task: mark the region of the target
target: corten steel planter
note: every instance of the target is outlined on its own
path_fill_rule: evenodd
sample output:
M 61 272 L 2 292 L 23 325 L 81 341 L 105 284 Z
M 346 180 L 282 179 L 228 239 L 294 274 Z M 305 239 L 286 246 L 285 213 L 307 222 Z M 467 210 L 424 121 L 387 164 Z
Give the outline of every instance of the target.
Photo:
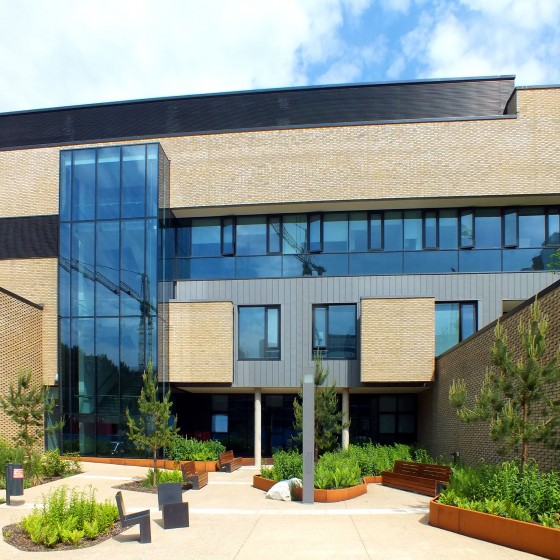
M 376 476 L 364 476 L 363 479 L 364 483 L 369 484 L 381 484 L 382 480 L 382 478 L 379 474 L 379 476 L 375 475 Z
M 217 461 L 194 461 L 195 465 L 195 470 L 198 472 L 216 472 L 217 470 Z
M 447 505 L 437 503 L 437 497 L 430 501 L 429 516 L 429 525 L 467 536 L 547 558 L 554 560 L 560 560 L 560 530 L 550 528 L 534 523 L 529 523 Z
M 321 503 L 328 503 L 344 501 L 354 498 L 367 493 L 367 484 L 363 483 L 352 487 L 339 489 L 332 489 L 328 490 L 324 489 L 314 489 L 314 501 Z M 302 489 L 300 488 L 293 489 L 293 494 L 296 500 L 302 500 Z
M 253 487 L 266 492 L 276 484 L 275 480 L 264 478 L 259 475 L 253 475 Z

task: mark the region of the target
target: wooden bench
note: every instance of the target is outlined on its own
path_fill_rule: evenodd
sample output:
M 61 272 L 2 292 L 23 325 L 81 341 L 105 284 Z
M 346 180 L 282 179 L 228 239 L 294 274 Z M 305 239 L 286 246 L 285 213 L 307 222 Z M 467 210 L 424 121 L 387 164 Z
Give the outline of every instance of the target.
M 208 472 L 196 472 L 195 467 L 194 461 L 187 462 L 181 463 L 181 469 L 183 477 L 184 482 L 192 484 L 192 489 L 196 490 L 200 489 L 208 484 Z
M 451 475 L 451 468 L 448 466 L 401 461 L 395 461 L 394 471 L 385 471 L 381 473 L 382 479 L 382 484 L 388 486 L 430 496 L 436 496 L 438 492 L 438 486 L 442 483 L 448 483 Z
M 116 499 L 119 515 L 121 526 L 124 528 L 136 525 L 139 525 L 140 531 L 140 543 L 151 543 L 150 510 L 145 510 L 129 514 L 126 514 L 122 493 L 119 491 L 116 495 Z
M 238 469 L 242 466 L 242 458 L 235 458 L 233 453 L 234 452 L 230 450 L 219 454 L 219 458 L 218 465 L 220 470 L 226 472 L 231 472 Z

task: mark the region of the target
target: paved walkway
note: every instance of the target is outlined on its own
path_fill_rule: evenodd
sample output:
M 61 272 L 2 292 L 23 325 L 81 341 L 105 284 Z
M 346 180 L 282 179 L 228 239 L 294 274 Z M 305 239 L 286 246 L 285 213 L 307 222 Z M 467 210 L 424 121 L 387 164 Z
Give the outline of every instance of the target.
M 128 512 L 150 508 L 152 513 L 152 543 L 141 545 L 138 541 L 138 526 L 130 528 L 123 533 L 96 546 L 76 551 L 29 553 L 19 551 L 0 540 L 0 559 L 32 558 L 36 560 L 106 559 L 123 560 L 145 558 L 152 560 L 190 559 L 195 560 L 290 560 L 295 559 L 394 560 L 437 560 L 441 559 L 466 560 L 520 560 L 538 557 L 434 528 L 428 525 L 428 497 L 376 485 L 369 485 L 367 494 L 346 502 L 308 505 L 295 502 L 284 503 L 265 499 L 265 493 L 251 486 L 255 468 L 245 467 L 233 473 L 209 473 L 209 485 L 199 491 L 186 491 L 182 499 L 189 502 L 190 528 L 163 531 L 156 495 L 128 491 L 122 492 Z M 83 463 L 84 473 L 65 480 L 26 490 L 23 499 L 12 499 L 12 506 L 0 505 L 0 527 L 20 520 L 49 489 L 65 484 L 74 487 L 94 486 L 99 499 L 114 499 L 116 490 L 111 487 L 145 475 L 146 468 Z

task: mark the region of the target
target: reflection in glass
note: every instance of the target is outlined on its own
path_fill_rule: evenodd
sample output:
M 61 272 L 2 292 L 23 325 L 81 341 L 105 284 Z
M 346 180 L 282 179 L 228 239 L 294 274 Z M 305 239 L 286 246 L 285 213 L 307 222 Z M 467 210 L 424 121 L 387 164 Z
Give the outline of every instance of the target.
M 119 218 L 120 210 L 120 148 L 116 147 L 107 147 L 98 149 L 97 162 L 97 190 L 96 194 L 97 202 L 97 219 L 114 219 Z
M 461 210 L 460 215 L 460 248 L 468 248 L 473 247 L 474 237 L 474 219 L 472 211 L 468 210 Z
M 120 230 L 118 221 L 101 221 L 96 223 L 96 315 L 113 315 L 118 314 L 119 298 L 119 244 Z
M 282 273 L 284 277 L 317 276 L 340 276 L 348 274 L 348 254 L 339 255 L 329 254 L 306 254 L 297 256 L 290 255 L 282 257 L 283 267 Z
M 459 303 L 436 303 L 435 310 L 435 334 L 436 356 L 441 354 L 459 342 L 459 331 L 460 327 L 459 318 Z
M 60 180 L 59 203 L 59 218 L 61 222 L 70 220 L 72 211 L 71 202 L 72 178 L 72 152 L 68 151 L 60 151 Z
M 146 174 L 146 149 L 145 145 L 138 145 L 134 146 L 122 146 L 122 181 L 121 186 L 122 206 L 122 210 L 121 214 L 123 218 L 139 218 L 145 216 Z
M 120 294 L 120 309 L 122 315 L 133 315 L 141 313 L 140 301 L 146 297 L 148 293 L 148 280 L 145 273 L 145 220 L 128 220 L 121 222 L 121 281 L 123 285 Z
M 158 175 L 159 167 L 159 152 L 160 148 L 158 144 L 150 144 L 146 146 L 147 150 L 146 200 L 147 204 L 146 217 L 158 217 L 158 189 L 159 179 Z M 161 157 L 165 157 L 163 153 Z
M 459 272 L 498 272 L 502 270 L 502 266 L 501 262 L 502 252 L 501 250 L 474 250 L 470 251 L 463 251 L 459 253 Z
M 60 316 L 70 316 L 70 299 L 71 295 L 70 288 L 71 260 L 70 248 L 71 242 L 71 227 L 69 223 L 61 223 L 59 230 L 59 258 L 58 279 L 59 291 L 58 304 Z
M 283 220 L 283 254 L 299 254 L 306 251 L 307 229 L 307 216 L 304 214 L 295 214 L 285 216 Z
M 475 210 L 475 248 L 500 248 L 502 243 L 501 220 L 501 214 L 499 209 L 491 208 L 480 208 Z
M 267 252 L 270 254 L 276 254 L 281 252 L 282 246 L 282 237 L 281 233 L 282 229 L 282 224 L 280 216 L 270 216 L 267 221 L 268 225 L 267 234 Z
M 335 305 L 313 306 L 313 354 L 320 352 L 323 357 L 329 359 L 335 359 L 339 358 L 352 359 L 356 358 L 356 306 L 353 304 L 337 304 Z
M 421 211 L 405 211 L 404 228 L 404 251 L 422 250 L 422 215 Z
M 556 246 L 560 245 L 560 213 L 558 209 L 549 209 L 547 215 L 547 221 L 546 244 L 549 245 Z
M 381 252 L 377 253 L 352 253 L 349 257 L 349 275 L 365 275 L 388 274 L 402 274 L 403 270 L 403 252 L 398 252 L 386 253 Z
M 308 248 L 309 252 L 318 252 L 322 251 L 322 219 L 321 214 L 310 214 L 309 217 L 308 227 L 309 229 L 309 239 Z
M 426 211 L 424 214 L 424 247 L 428 249 L 433 249 L 438 247 L 437 230 L 437 211 Z
M 503 249 L 503 271 L 523 271 L 546 270 L 551 254 L 554 252 L 554 249 Z
M 191 243 L 191 253 L 193 257 L 200 256 L 217 256 L 221 255 L 221 231 L 219 218 L 202 218 L 192 220 Z
M 327 345 L 327 308 L 325 307 L 316 306 L 314 309 L 313 322 L 313 344 L 314 350 L 326 349 Z
M 444 250 L 447 249 L 457 249 L 458 245 L 458 226 L 457 211 L 454 209 L 444 209 L 439 211 L 439 248 Z
M 236 255 L 265 255 L 267 252 L 267 245 L 266 241 L 267 235 L 267 228 L 266 217 L 262 216 L 250 217 L 243 216 L 236 219 Z
M 102 318 L 96 319 L 96 353 L 97 375 L 97 404 L 100 409 L 107 410 L 106 405 L 119 395 L 119 318 Z M 117 414 L 120 412 L 117 408 Z
M 350 213 L 349 226 L 349 250 L 352 252 L 364 252 L 368 250 L 367 229 L 367 214 L 364 212 L 355 212 Z
M 180 259 L 177 261 L 178 267 L 178 273 L 185 273 L 184 269 L 179 270 L 182 261 L 190 261 L 190 279 L 220 279 L 235 278 L 235 259 L 224 257 L 219 258 Z
M 345 213 L 331 213 L 323 215 L 323 252 L 328 253 L 344 253 L 348 252 L 348 215 Z
M 370 236 L 369 247 L 370 250 L 383 250 L 383 234 L 382 230 L 383 226 L 382 213 L 371 213 L 369 217 Z
M 402 213 L 399 211 L 389 211 L 384 213 L 384 247 L 385 251 L 403 251 L 403 234 Z
M 279 321 L 279 307 L 260 306 L 258 307 L 239 307 L 238 311 L 239 327 L 238 350 L 238 356 L 239 360 L 250 360 L 254 359 L 269 360 L 276 360 L 280 358 Z
M 518 218 L 518 229 L 519 239 L 518 246 L 521 248 L 533 248 L 542 247 L 545 242 L 545 217 L 543 208 L 539 207 L 531 207 L 529 208 L 520 208 Z
M 254 257 L 237 257 L 236 261 L 235 278 L 261 278 L 282 277 L 282 256 L 270 256 Z
M 167 257 L 177 256 L 177 258 L 181 258 L 190 256 L 191 244 L 191 231 L 190 220 L 176 220 L 176 227 L 170 227 L 166 228 L 165 233 L 166 237 Z
M 477 328 L 476 303 L 461 303 L 460 309 L 461 321 L 461 340 L 464 340 L 476 332 Z
M 94 263 L 94 222 L 82 222 L 72 224 L 72 263 L 71 306 L 72 316 L 90 316 L 94 314 L 94 278 L 95 274 Z
M 235 226 L 235 222 L 233 218 L 222 218 L 222 246 L 221 253 L 224 255 L 231 255 L 235 254 L 235 234 L 234 230 Z
M 93 220 L 95 217 L 95 161 L 96 157 L 94 149 L 85 149 L 74 152 L 72 191 L 72 220 Z
M 413 251 L 404 253 L 404 273 L 450 273 L 458 271 L 458 256 L 457 251 L 432 251 L 420 252 Z
M 74 357 L 73 371 L 72 378 L 74 391 L 73 396 L 73 408 L 81 413 L 93 413 L 95 410 L 95 367 L 94 344 L 94 320 L 90 318 L 72 319 L 72 330 L 71 334 Z

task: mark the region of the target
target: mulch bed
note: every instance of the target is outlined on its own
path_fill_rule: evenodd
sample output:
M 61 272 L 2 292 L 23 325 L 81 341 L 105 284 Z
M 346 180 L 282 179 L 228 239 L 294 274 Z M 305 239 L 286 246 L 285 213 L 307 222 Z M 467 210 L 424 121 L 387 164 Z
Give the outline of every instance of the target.
M 19 523 L 7 525 L 2 528 L 3 537 L 5 542 L 20 550 L 28 552 L 42 552 L 68 550 L 72 550 L 94 546 L 102 542 L 119 534 L 123 531 L 120 522 L 116 522 L 107 532 L 100 535 L 95 539 L 91 540 L 87 539 L 83 539 L 76 545 L 65 543 L 59 543 L 52 547 L 48 548 L 42 545 L 33 543 L 27 534 L 23 529 Z
M 113 488 L 121 490 L 133 491 L 146 493 L 157 494 L 157 487 L 152 486 L 148 487 L 143 486 L 141 480 L 135 480 L 135 481 L 124 483 L 113 487 Z M 188 490 L 192 488 L 192 483 L 186 483 L 182 485 L 182 491 Z

